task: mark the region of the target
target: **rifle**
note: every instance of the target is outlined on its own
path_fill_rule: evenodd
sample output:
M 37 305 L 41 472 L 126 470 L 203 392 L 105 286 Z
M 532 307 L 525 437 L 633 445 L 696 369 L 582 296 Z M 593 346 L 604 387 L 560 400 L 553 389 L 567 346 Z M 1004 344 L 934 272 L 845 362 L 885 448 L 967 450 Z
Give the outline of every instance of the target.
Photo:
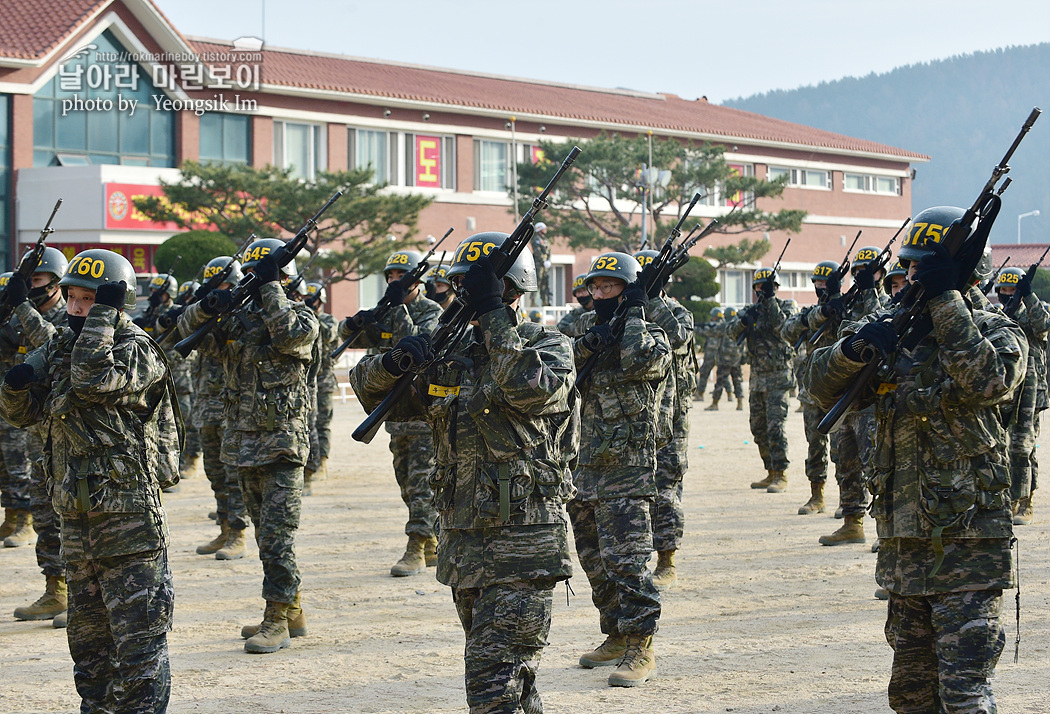
M 285 287 L 286 294 L 290 297 L 293 295 L 300 284 L 305 278 L 306 271 L 311 268 L 316 259 L 320 256 L 320 250 L 318 249 L 311 257 L 310 259 L 301 271 L 297 271 L 297 274 Z
M 789 237 L 778 259 L 771 272 L 771 277 L 775 278 L 783 257 L 791 241 Z M 751 330 L 751 326 L 749 324 L 737 339 L 736 342 L 738 346 L 744 343 Z M 754 303 L 745 310 L 741 311 L 749 316 Z
M 232 292 L 232 300 L 229 307 L 217 314 L 211 316 L 192 334 L 175 345 L 175 350 L 185 358 L 198 345 L 217 323 L 220 317 L 241 307 L 250 299 L 259 280 L 256 274 L 253 272 L 248 274 Z M 271 254 L 280 268 L 292 261 L 295 257 L 306 245 L 310 231 L 317 227 L 317 223 L 334 202 L 342 196 L 342 191 L 336 191 L 320 210 L 301 227 L 295 236 Z
M 1019 290 L 1015 290 L 1004 307 L 1003 310 L 1006 315 L 1013 318 L 1020 306 L 1022 299 Z M 1038 269 L 1050 251 L 1050 246 L 1046 249 L 1037 262 L 1030 265 L 1025 274 L 1025 278 L 1031 283 L 1035 276 Z
M 1003 262 L 993 273 L 990 277 L 989 280 L 984 283 L 981 288 L 982 293 L 987 296 L 994 288 L 997 279 L 1011 259 L 1012 256 L 1008 255 Z M 1041 262 L 1042 258 L 1038 261 Z
M 658 253 L 639 275 L 634 284 L 639 285 L 648 296 L 650 290 L 659 285 L 677 269 L 688 261 L 688 254 L 681 252 L 681 245 L 676 250 L 674 243 L 681 235 L 681 227 L 702 196 L 696 192 L 687 208 L 671 231 Z M 578 371 L 575 385 L 577 389 L 582 389 L 586 384 L 605 351 L 604 348 L 593 351 Z M 609 322 L 614 339 L 619 339 L 625 326 L 627 308 L 625 302 L 619 302 Z M 710 221 L 707 232 L 714 228 L 716 221 Z M 688 236 L 683 246 L 690 240 Z M 699 224 L 690 233 L 695 232 Z
M 352 332 L 330 355 L 331 360 L 335 360 L 360 337 L 369 323 L 366 319 L 368 312 L 378 323 L 394 306 L 385 294 L 372 310 L 360 310 L 353 316 L 347 319 Z M 429 269 L 429 259 L 445 239 L 453 232 L 454 228 L 450 227 L 440 240 L 436 241 L 427 253 L 415 267 L 400 277 L 398 281 L 406 295 L 411 291 L 413 285 L 421 280 Z
M 944 229 L 940 242 L 959 265 L 959 291 L 965 291 L 987 243 L 989 233 L 1001 206 L 1001 191 L 996 193 L 996 184 L 1010 171 L 1009 160 L 1042 111 L 1037 106 L 1032 111 L 1001 161 L 993 168 L 991 176 L 972 205 L 964 211 L 964 215 Z M 927 298 L 921 283 L 910 283 L 902 292 L 899 306 L 889 321 L 898 336 L 896 350 L 913 348 L 933 330 L 932 320 L 926 312 Z M 817 426 L 822 434 L 828 434 L 876 375 L 886 367 L 889 355 L 882 355 L 870 347 L 861 354 L 866 364 L 856 375 L 845 392 Z M 926 236 L 937 238 L 937 231 L 931 232 L 932 226 L 914 225 L 916 243 L 923 230 Z
M 435 357 L 403 373 L 383 400 L 354 431 L 352 435 L 355 440 L 366 443 L 371 441 L 393 407 L 408 392 L 418 375 L 429 369 L 433 365 L 446 360 L 466 332 L 475 316 L 474 311 L 469 307 L 464 295 L 458 294 L 440 316 L 438 326 L 430 337 Z M 545 188 L 534 200 L 532 206 L 522 217 L 519 223 L 503 244 L 490 252 L 489 257 L 496 276 L 502 279 L 529 243 L 534 233 L 533 222 L 540 211 L 547 207 L 547 199 L 559 181 L 572 165 L 581 150 L 575 145 Z
M 33 248 L 22 257 L 18 267 L 15 272 L 22 276 L 28 286 L 32 288 L 32 277 L 41 263 L 46 246 L 45 242 L 48 235 L 54 232 L 51 224 L 64 199 L 59 198 L 56 202 L 52 211 Z M 0 303 L 0 325 L 5 325 L 18 305 L 12 305 L 6 302 Z M 6 287 L 3 293 L 6 299 Z

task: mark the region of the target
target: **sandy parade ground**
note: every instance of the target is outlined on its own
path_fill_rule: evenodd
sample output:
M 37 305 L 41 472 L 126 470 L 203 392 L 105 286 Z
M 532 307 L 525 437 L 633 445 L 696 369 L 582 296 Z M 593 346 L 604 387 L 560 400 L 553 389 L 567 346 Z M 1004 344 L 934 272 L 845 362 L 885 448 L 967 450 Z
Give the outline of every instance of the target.
M 604 681 L 610 669 L 586 670 L 576 666 L 579 654 L 602 642 L 587 580 L 578 566 L 569 597 L 563 584 L 556 589 L 552 629 L 537 681 L 547 712 L 736 712 L 740 713 L 885 712 L 891 652 L 882 635 L 886 604 L 874 599 L 873 520 L 866 519 L 869 544 L 822 547 L 816 540 L 839 526 L 830 514 L 796 516 L 808 493 L 802 418 L 793 399 L 788 426 L 791 462 L 787 494 L 751 491 L 747 484 L 763 475 L 757 449 L 750 441 L 746 413 L 723 401 L 719 412 L 693 408 L 689 474 L 685 483 L 686 536 L 679 558 L 679 586 L 665 593 L 660 631 L 655 639 L 657 670 L 653 681 L 635 690 L 609 688 Z M 261 568 L 253 541 L 246 558 L 228 563 L 195 554 L 195 548 L 218 531 L 206 515 L 215 505 L 202 469 L 166 499 L 171 530 L 170 557 L 176 592 L 175 628 L 169 637 L 172 673 L 171 712 L 465 712 L 461 630 L 448 589 L 435 581 L 432 567 L 425 575 L 393 580 L 387 572 L 403 551 L 406 510 L 398 494 L 384 432 L 368 447 L 349 438 L 363 414 L 355 400 L 336 405 L 329 476 L 305 501 L 297 548 L 310 635 L 292 640 L 292 647 L 270 655 L 245 655 L 239 627 L 262 619 Z M 64 631 L 51 629 L 50 622 L 16 622 L 10 612 L 40 595 L 44 585 L 31 548 L 0 549 L 0 713 L 79 711 Z M 1022 598 L 1020 661 L 1014 664 L 1015 590 L 1004 598 L 1008 644 L 995 675 L 995 688 L 1001 713 L 1050 711 L 1050 491 L 1036 494 L 1036 524 L 1019 528 Z M 837 487 L 828 488 L 831 503 L 837 502 Z

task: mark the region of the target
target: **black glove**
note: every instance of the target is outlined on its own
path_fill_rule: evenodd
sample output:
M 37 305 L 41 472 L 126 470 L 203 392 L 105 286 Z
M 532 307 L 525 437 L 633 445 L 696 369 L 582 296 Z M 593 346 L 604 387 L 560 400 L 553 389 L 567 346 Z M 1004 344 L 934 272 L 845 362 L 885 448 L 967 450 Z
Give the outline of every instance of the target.
M 182 306 L 176 306 L 169 310 L 164 314 L 158 318 L 158 324 L 165 329 L 169 329 L 175 326 L 184 309 Z
M 233 303 L 232 294 L 231 290 L 214 290 L 209 292 L 205 299 L 201 301 L 201 307 L 202 311 L 209 315 L 217 315 L 221 313 L 227 312 Z
M 761 295 L 766 298 L 772 298 L 775 292 L 775 288 L 774 283 L 770 280 L 765 280 L 761 285 Z
M 926 246 L 931 248 L 932 252 L 925 255 L 920 259 L 912 281 L 921 284 L 927 297 L 936 297 L 948 291 L 957 289 L 959 280 L 959 270 L 958 266 L 951 257 L 946 247 L 938 243 L 927 242 Z
M 207 287 L 207 283 L 201 286 L 198 290 L 196 290 L 193 296 L 193 301 L 198 302 L 203 301 L 204 299 L 214 288 Z
M 644 308 L 647 305 L 649 298 L 644 289 L 637 283 L 629 283 L 621 294 L 623 302 L 627 309 L 638 307 Z
M 825 291 L 830 296 L 841 294 L 841 279 L 836 271 L 826 280 Z
M 369 325 L 377 323 L 377 321 L 373 310 L 361 310 L 354 315 L 347 318 L 349 324 L 355 329 L 360 330 Z
M 1032 294 L 1033 290 L 1032 289 L 1031 281 L 1027 275 L 1022 276 L 1016 287 L 1016 292 L 1020 299 Z
M 592 326 L 580 338 L 586 348 L 593 352 L 599 351 L 611 344 L 614 340 L 612 326 L 605 322 L 604 324 Z
M 875 289 L 875 283 L 874 274 L 868 266 L 864 266 L 858 270 L 854 276 L 854 280 L 855 284 L 859 290 L 866 290 Z
M 842 353 L 849 359 L 856 362 L 865 362 L 871 359 L 870 349 L 875 349 L 884 360 L 889 361 L 897 343 L 897 333 L 889 322 L 880 321 L 866 324 L 855 334 L 842 343 Z
M 655 282 L 648 291 L 648 297 L 651 299 L 659 296 L 670 280 L 670 275 L 666 275 L 662 279 Z M 650 262 L 643 269 L 640 275 L 640 283 L 643 285 L 649 285 L 654 278 L 655 272 L 652 267 L 654 265 Z
M 743 311 L 738 314 L 738 321 L 746 328 L 750 328 L 753 324 L 753 320 L 750 314 L 750 311 Z
M 123 308 L 125 301 L 128 287 L 126 282 L 122 280 L 118 282 L 107 282 L 99 286 L 96 290 L 95 299 L 95 303 L 112 307 L 119 310 Z
M 821 314 L 826 318 L 838 318 L 842 316 L 845 310 L 843 301 L 841 297 L 835 297 L 830 299 L 822 305 L 820 307 Z
M 132 319 L 132 323 L 140 328 L 145 329 L 148 325 L 148 321 L 142 316 Z
M 399 376 L 412 369 L 422 364 L 433 357 L 429 335 L 421 334 L 402 338 L 393 349 L 383 354 L 381 361 L 383 367 L 393 376 Z
M 391 306 L 395 306 L 403 304 L 406 296 L 406 291 L 399 280 L 396 280 L 388 284 L 384 297 L 388 300 Z
M 16 307 L 27 299 L 29 292 L 29 287 L 26 281 L 18 272 L 12 274 L 7 285 L 4 300 L 6 304 Z
M 18 391 L 24 390 L 32 383 L 36 381 L 35 371 L 32 365 L 27 363 L 21 363 L 11 368 L 7 373 L 5 377 L 5 383 L 12 389 Z
M 273 282 L 279 280 L 280 268 L 271 252 L 258 260 L 254 268 L 254 272 L 261 284 Z
M 160 305 L 162 301 L 162 294 L 159 290 L 155 290 L 151 292 L 148 298 L 148 302 L 150 306 L 156 307 Z
M 487 256 L 483 256 L 470 266 L 462 280 L 462 286 L 468 306 L 478 315 L 484 314 L 498 309 L 503 306 L 502 298 L 505 287 L 503 281 L 496 276 L 490 260 Z

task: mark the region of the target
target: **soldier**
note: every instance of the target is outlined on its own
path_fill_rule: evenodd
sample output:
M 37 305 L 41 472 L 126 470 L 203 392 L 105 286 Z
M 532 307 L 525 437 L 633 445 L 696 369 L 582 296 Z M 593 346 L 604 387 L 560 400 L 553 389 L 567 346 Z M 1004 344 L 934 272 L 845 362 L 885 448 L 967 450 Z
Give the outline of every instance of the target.
M 543 306 L 550 306 L 553 302 L 553 292 L 550 275 L 551 264 L 551 245 L 546 236 L 547 228 L 546 224 L 542 222 L 536 222 L 534 226 L 535 230 L 531 243 L 533 254 L 537 269 L 538 292 L 539 304 Z
M 705 393 L 711 371 L 716 367 L 722 342 L 725 336 L 725 328 L 724 311 L 720 306 L 712 307 L 709 313 L 710 321 L 695 326 L 696 335 L 705 337 L 703 358 L 697 379 L 698 383 L 697 399 L 702 401 Z M 713 399 L 706 411 L 717 411 L 717 400 Z
M 890 265 L 883 280 L 883 287 L 886 294 L 892 299 L 907 286 L 908 282 L 907 277 L 907 271 L 901 264 L 900 260 L 894 260 Z
M 669 589 L 677 584 L 675 554 L 680 548 L 684 533 L 684 511 L 682 505 L 683 482 L 688 465 L 689 410 L 695 388 L 695 375 L 691 365 L 694 329 L 693 315 L 674 298 L 669 296 L 658 286 L 651 294 L 646 309 L 646 318 L 665 331 L 673 354 L 672 369 L 668 370 L 664 393 L 660 404 L 661 422 L 670 422 L 673 431 L 659 444 L 655 476 L 656 495 L 650 509 L 653 528 L 653 541 L 658 560 L 652 577 L 654 586 L 659 590 Z M 646 250 L 633 254 L 641 266 L 648 266 L 659 253 L 654 250 Z
M 320 359 L 317 379 L 316 414 L 311 432 L 311 451 L 306 470 L 314 480 L 324 480 L 327 476 L 327 461 L 330 453 L 331 435 L 331 422 L 334 414 L 333 397 L 338 385 L 331 353 L 339 344 L 337 323 L 333 317 L 324 311 L 324 306 L 327 302 L 326 288 L 320 283 L 312 282 L 306 284 L 306 304 L 313 309 L 319 323 L 320 337 Z
M 165 712 L 170 692 L 170 674 L 166 635 L 172 624 L 173 591 L 167 557 L 168 533 L 157 473 L 166 473 L 176 477 L 182 435 L 172 379 L 161 350 L 123 311 L 135 307 L 135 273 L 128 260 L 108 250 L 92 249 L 75 255 L 59 284 L 67 296 L 68 324 L 7 374 L 0 392 L 0 415 L 21 427 L 42 423 L 49 447 L 44 453 L 44 472 L 55 479 L 52 504 L 60 517 L 61 544 L 69 587 L 68 642 L 82 711 Z
M 1032 494 L 1037 486 L 1037 472 L 1036 443 L 1038 438 L 1040 413 L 1047 408 L 1046 356 L 1048 331 L 1050 327 L 1050 310 L 1032 291 L 1031 283 L 1022 269 L 1010 267 L 1003 270 L 996 279 L 995 289 L 1001 303 L 1005 304 L 1015 293 L 1020 293 L 1021 302 L 1014 317 L 1023 330 L 1029 344 L 1029 354 L 1024 384 L 1008 420 L 1010 433 L 1011 490 L 1010 494 L 1014 525 L 1029 525 L 1033 517 Z
M 3 507 L 5 516 L 0 528 L 0 536 L 5 547 L 19 547 L 31 544 L 36 536 L 33 526 L 33 515 L 31 505 L 31 485 L 30 466 L 27 456 L 26 444 L 27 432 L 0 420 L 0 503 Z M 0 368 L 5 372 L 24 360 L 25 350 L 14 316 L 8 323 L 0 326 Z M 0 275 L 0 287 L 3 291 L 3 302 L 7 304 L 9 281 L 16 273 L 7 272 Z
M 453 354 L 459 361 L 442 361 L 425 372 L 391 414 L 393 419 L 427 418 L 434 431 L 438 462 L 432 478 L 441 519 L 437 579 L 450 587 L 465 635 L 466 695 L 471 712 L 543 712 L 536 685 L 537 666 L 549 632 L 554 584 L 571 576 L 565 503 L 574 494 L 568 466 L 578 448 L 579 413 L 570 340 L 552 328 L 518 319 L 519 296 L 537 289 L 535 266 L 529 251 L 522 252 L 503 280 L 497 279 L 486 256 L 507 239 L 506 234 L 490 232 L 472 236 L 459 247 L 447 275 L 464 291 L 468 307 L 477 317 L 468 338 Z M 366 410 L 372 411 L 404 371 L 430 358 L 428 334 L 402 338 L 392 352 L 363 358 L 351 371 L 351 383 Z
M 789 464 L 787 453 L 787 440 L 784 428 L 788 410 L 787 392 L 790 385 L 791 346 L 782 337 L 781 330 L 785 322 L 793 313 L 788 302 L 774 296 L 779 283 L 777 277 L 770 268 L 759 268 L 754 274 L 752 285 L 755 302 L 727 323 L 727 339 L 737 340 L 744 334 L 752 369 L 749 381 L 751 431 L 768 474 L 765 479 L 751 483 L 751 489 L 763 489 L 771 493 L 784 492 L 787 484 L 786 470 Z
M 843 309 L 838 285 L 834 285 L 834 293 L 829 293 L 827 287 L 829 277 L 837 283 L 837 275 L 841 267 L 837 261 L 820 261 L 812 270 L 811 279 L 819 303 L 806 307 L 786 320 L 781 331 L 784 340 L 793 345 L 799 343 L 803 357 L 799 373 L 803 373 L 811 358 L 814 350 L 834 343 L 837 335 L 835 329 L 825 329 L 816 345 L 810 343 L 811 338 L 829 318 L 840 315 Z M 825 512 L 824 492 L 829 462 L 828 450 L 829 438 L 816 429 L 826 412 L 816 404 L 803 385 L 798 395 L 803 408 L 803 419 L 808 448 L 805 469 L 811 488 L 811 498 L 797 511 L 801 516 Z
M 917 214 L 899 257 L 913 281 L 923 286 L 930 331 L 910 350 L 897 349 L 897 335 L 883 310 L 845 327 L 840 341 L 816 353 L 805 378 L 811 394 L 823 407 L 830 408 L 864 366 L 863 353 L 872 349 L 887 358 L 893 368 L 880 373 L 885 381 L 868 384 L 857 406 L 874 403 L 878 430 L 869 485 L 880 542 L 875 580 L 890 592 L 885 635 L 894 653 L 888 703 L 897 712 L 996 712 L 990 679 L 1006 640 L 1000 620 L 1003 588 L 1014 587 L 1011 551 L 1012 523 L 1008 492 L 1010 484 L 1006 431 L 999 422 L 999 410 L 1024 379 L 1027 347 L 1022 330 L 1002 315 L 972 307 L 958 289 L 960 267 L 938 241 L 964 211 L 954 207 L 936 207 Z
M 451 303 L 454 298 L 456 293 L 447 277 L 447 266 L 438 265 L 430 269 L 424 278 L 425 286 L 425 296 L 430 300 L 438 304 L 442 310 L 446 309 Z
M 394 474 L 409 513 L 405 528 L 408 541 L 405 552 L 389 571 L 393 577 L 402 577 L 423 573 L 428 565 L 436 565 L 437 536 L 435 527 L 437 520 L 429 478 L 434 466 L 434 447 L 430 428 L 423 418 L 387 423 L 386 429 L 390 435 L 389 447 L 393 457 Z M 436 327 L 442 308 L 425 297 L 417 282 L 406 293 L 398 281 L 405 274 L 415 268 L 422 259 L 422 255 L 414 249 L 394 252 L 389 258 L 383 272 L 388 285 L 386 295 L 394 307 L 384 315 L 385 324 L 379 326 L 370 310 L 361 313 L 367 324 L 358 344 L 379 352 L 389 351 L 403 337 L 431 333 Z M 339 340 L 345 340 L 353 331 L 348 320 L 344 320 L 339 327 Z
M 737 404 L 736 409 L 741 412 L 744 408 L 744 402 L 743 383 L 741 365 L 742 355 L 742 347 L 733 339 L 724 339 L 725 321 L 722 325 L 723 334 L 722 338 L 718 340 L 718 350 L 716 362 L 716 381 L 714 390 L 712 394 L 712 405 L 705 410 L 716 411 L 721 394 L 724 389 L 727 396 L 735 395 Z M 731 318 L 736 315 L 736 310 L 730 307 L 725 309 L 724 314 L 726 318 Z
M 173 348 L 179 340 L 177 330 L 168 337 L 163 345 L 175 378 L 180 401 L 180 408 L 188 421 L 186 425 L 186 447 L 180 459 L 180 478 L 186 478 L 195 474 L 202 452 L 199 431 L 189 417 L 193 412 L 195 378 L 199 371 L 199 357 L 196 351 L 184 360 Z M 180 283 L 176 300 L 184 304 L 201 286 L 196 280 Z M 178 321 L 167 321 L 162 323 L 163 314 L 158 320 L 162 333 Z
M 312 349 L 319 330 L 313 311 L 301 303 L 288 300 L 279 282 L 280 277 L 294 278 L 294 261 L 279 267 L 272 253 L 285 244 L 278 239 L 259 239 L 245 249 L 243 271 L 254 273 L 256 280 L 251 299 L 232 313 L 227 313 L 212 331 L 216 344 L 221 346 L 226 402 L 222 450 L 222 463 L 236 472 L 255 531 L 264 573 L 262 595 L 266 603 L 262 624 L 242 628 L 246 653 L 272 653 L 290 645 L 290 628 L 306 633 L 305 617 L 301 607 L 301 580 L 295 557 L 294 543 L 300 517 L 304 467 L 309 453 L 308 409 L 309 397 L 307 377 Z M 233 304 L 230 290 L 218 289 L 188 307 L 178 320 L 181 332 L 190 334 L 211 316 L 225 312 Z
M 226 346 L 217 342 L 217 333 L 212 331 L 196 347 L 198 366 L 195 377 L 192 419 L 199 436 L 203 452 L 204 469 L 216 500 L 215 518 L 220 527 L 220 535 L 195 549 L 198 554 L 213 555 L 219 560 L 233 560 L 242 558 L 246 552 L 245 533 L 249 519 L 236 469 L 226 466 L 221 460 L 224 425 L 224 403 L 222 397 L 225 381 L 222 361 Z M 226 280 L 216 287 L 221 290 L 227 290 L 235 286 L 243 277 L 239 262 L 228 256 L 219 256 L 208 262 L 203 270 L 203 278 L 206 282 L 221 273 L 232 260 L 234 264 Z M 181 323 L 179 319 L 185 309 L 176 307 L 158 319 L 158 324 L 165 328 L 171 324 L 179 324 L 178 335 L 186 338 L 193 331 L 185 329 L 188 323 Z M 197 303 L 207 295 L 203 293 L 197 296 Z
M 585 282 L 594 296 L 595 322 L 573 345 L 578 366 L 596 352 L 601 353 L 593 373 L 583 388 L 581 413 L 583 421 L 579 462 L 573 477 L 578 495 L 569 505 L 577 552 L 592 588 L 592 600 L 599 611 L 601 631 L 608 637 L 600 646 L 580 657 L 580 665 L 589 668 L 620 664 L 607 680 L 611 686 L 636 686 L 649 680 L 656 662 L 652 644 L 661 612 L 660 597 L 646 564 L 652 554 L 651 504 L 657 492 L 655 479 L 657 433 L 662 429 L 670 430 L 669 424 L 657 425 L 658 417 L 666 420 L 671 414 L 660 414 L 658 389 L 672 363 L 671 347 L 663 330 L 645 319 L 648 297 L 637 281 L 641 268 L 633 256 L 615 252 L 601 255 L 594 260 Z M 627 307 L 622 334 L 614 334 L 609 321 L 620 302 Z
M 586 273 L 575 276 L 571 292 L 579 304 L 561 318 L 557 325 L 557 329 L 564 334 L 572 338 L 577 337 L 583 333 L 586 329 L 580 329 L 580 321 L 583 315 L 593 310 L 593 298 L 587 290 L 585 282 Z

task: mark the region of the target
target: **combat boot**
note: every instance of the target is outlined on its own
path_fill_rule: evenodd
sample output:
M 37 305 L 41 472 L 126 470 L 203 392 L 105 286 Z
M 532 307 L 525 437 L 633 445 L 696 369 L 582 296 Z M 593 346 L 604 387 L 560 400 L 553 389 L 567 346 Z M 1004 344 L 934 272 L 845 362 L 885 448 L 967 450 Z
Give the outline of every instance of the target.
M 422 573 L 426 570 L 425 551 L 425 537 L 413 533 L 409 538 L 404 555 L 390 570 L 391 575 L 395 577 L 403 577 Z
M 767 489 L 773 482 L 775 478 L 775 472 L 769 469 L 767 477 L 760 481 L 752 482 L 750 487 L 753 489 Z
M 19 620 L 45 620 L 52 619 L 67 609 L 68 596 L 66 583 L 64 577 L 48 575 L 46 579 L 45 593 L 32 604 L 14 609 L 14 617 Z
M 200 458 L 199 454 L 187 460 L 185 466 L 180 469 L 180 479 L 190 478 L 196 474 Z
M 770 472 L 773 478 L 766 489 L 768 493 L 781 493 L 785 491 L 787 487 L 787 482 L 786 473 L 781 470 L 775 470 Z
M 871 550 L 872 553 L 878 553 L 880 549 L 880 544 L 881 542 L 879 538 L 876 538 L 872 545 Z
M 889 591 L 882 587 L 878 587 L 874 593 L 874 597 L 879 600 L 886 601 L 889 599 Z
M 313 469 L 305 468 L 304 471 L 304 482 L 301 495 L 304 497 L 312 495 L 312 481 L 314 473 Z
M 865 543 L 865 537 L 863 523 L 863 513 L 844 516 L 844 524 L 831 535 L 823 536 L 819 538 L 819 542 L 824 545 L 831 546 L 850 543 Z
M 743 411 L 744 409 L 744 401 L 743 397 L 738 397 L 737 400 L 737 405 L 736 410 L 739 411 Z
M 67 619 L 68 611 L 64 611 L 54 617 L 52 621 L 52 627 L 56 629 L 63 629 L 67 627 Z
M 437 566 L 437 554 L 438 540 L 436 536 L 428 536 L 425 542 L 424 549 L 425 563 L 427 567 Z
M 5 547 L 11 548 L 25 546 L 35 543 L 36 539 L 36 534 L 32 525 L 33 522 L 31 513 L 27 510 L 23 510 L 15 509 L 16 517 L 15 529 L 3 542 Z
M 614 672 L 608 676 L 608 686 L 627 687 L 633 687 L 644 683 L 650 679 L 655 667 L 655 656 L 652 646 L 652 636 L 630 635 L 626 637 L 626 651 L 622 661 Z
M 293 601 L 288 607 L 286 617 L 289 635 L 291 637 L 299 637 L 307 635 L 307 628 L 305 614 L 301 606 L 301 594 L 297 592 Z M 262 625 L 247 625 L 242 627 L 241 636 L 244 639 L 248 639 L 256 635 L 260 629 Z
M 674 561 L 675 550 L 668 550 L 664 551 L 658 551 L 658 558 L 657 565 L 653 573 L 652 578 L 653 583 L 656 588 L 661 591 L 669 589 L 677 584 L 676 567 Z
M 219 523 L 220 527 L 220 534 L 207 543 L 199 546 L 195 549 L 197 554 L 213 554 L 220 550 L 226 543 L 229 532 L 228 521 L 224 519 Z
M 627 637 L 622 635 L 608 635 L 605 641 L 595 649 L 580 656 L 579 665 L 588 669 L 597 667 L 617 665 L 623 658 L 627 649 Z
M 17 519 L 17 513 L 16 509 L 6 508 L 4 510 L 4 520 L 2 524 L 0 524 L 0 539 L 5 539 L 15 531 Z
M 719 401 L 719 397 L 715 396 L 717 397 L 713 397 L 711 404 L 705 408 L 705 411 L 718 411 L 719 407 L 718 406 Z
M 1027 497 L 1023 498 L 1018 502 L 1018 506 L 1013 517 L 1013 525 L 1030 525 L 1034 517 L 1033 509 L 1030 495 Z
M 822 513 L 825 511 L 824 490 L 824 482 L 811 482 L 811 497 L 798 511 L 798 515 L 811 515 L 817 513 Z
M 227 534 L 225 543 L 220 549 L 215 552 L 215 558 L 219 560 L 233 560 L 243 558 L 246 551 L 245 529 L 234 529 L 230 528 Z
M 249 653 L 273 653 L 290 645 L 290 636 L 287 619 L 289 604 L 271 601 L 267 601 L 263 620 L 256 634 L 247 639 L 244 646 L 244 650 Z
M 328 476 L 327 465 L 327 458 L 322 458 L 319 462 L 317 470 L 314 475 L 313 480 L 316 481 L 322 481 L 326 480 Z

